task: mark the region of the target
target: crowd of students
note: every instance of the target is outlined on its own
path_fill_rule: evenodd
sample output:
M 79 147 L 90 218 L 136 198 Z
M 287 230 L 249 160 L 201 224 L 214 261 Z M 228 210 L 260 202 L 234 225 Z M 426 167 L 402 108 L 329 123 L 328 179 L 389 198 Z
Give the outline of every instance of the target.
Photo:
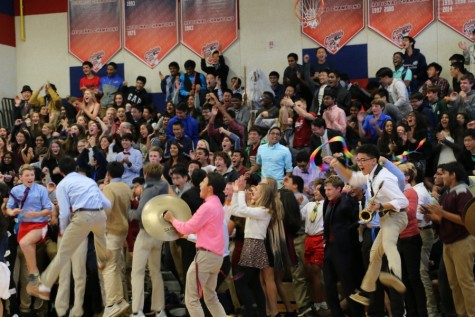
M 252 316 L 278 316 L 278 297 L 283 302 L 286 316 L 343 315 L 400 316 L 475 316 L 470 300 L 475 296 L 474 274 L 475 240 L 464 227 L 461 213 L 472 195 L 468 188 L 468 176 L 475 175 L 475 101 L 474 76 L 464 65 L 474 66 L 473 45 L 459 44 L 464 54 L 454 54 L 449 61 L 452 84 L 440 77 L 442 66 L 434 62 L 427 64 L 413 37 L 404 37 L 404 52 L 393 53 L 393 67 L 382 67 L 364 89 L 328 61 L 325 48 L 317 48 L 315 64 L 305 55 L 301 65 L 295 52 L 287 56 L 288 65 L 282 73 L 273 70 L 268 76 L 253 76 L 246 88 L 237 76 L 228 80 L 229 66 L 218 50 L 207 60 L 201 59 L 201 74 L 192 60 L 185 61 L 183 74 L 177 61 L 169 64 L 169 75 L 159 74 L 166 103 L 164 112 L 157 112 L 145 87 L 147 79 L 139 75 L 133 87 L 116 74 L 117 64 L 107 63 L 107 76 L 99 78 L 91 70 L 91 62 L 83 62 L 82 95 L 61 100 L 54 84 L 48 82 L 34 91 L 26 84 L 15 101 L 13 128 L 0 127 L 0 189 L 3 200 L 0 233 L 1 297 L 8 298 L 9 316 L 44 315 L 54 307 L 58 316 L 89 316 L 103 311 L 103 316 L 143 316 L 147 310 L 161 317 L 166 316 L 165 291 L 161 274 L 162 261 L 181 285 L 190 315 L 202 315 L 196 292 L 198 271 L 194 263 L 212 257 L 203 255 L 205 251 L 217 256 L 221 269 L 205 277 L 217 282 L 203 285 L 205 313 L 220 317 L 225 312 L 211 291 L 229 283 L 234 306 L 226 312 Z M 206 230 L 197 238 L 190 234 L 208 220 L 186 225 L 176 223 L 171 212 L 167 217 L 185 237 L 165 244 L 146 233 L 140 216 L 145 203 L 153 197 L 168 193 L 181 197 L 190 207 L 196 219 L 206 219 L 205 209 L 211 217 L 209 197 L 220 197 L 215 203 L 223 206 L 224 222 L 215 240 L 224 240 L 207 248 Z M 62 235 L 76 212 L 102 210 L 107 210 L 107 264 L 101 239 L 96 262 L 92 235 L 81 243 L 73 255 L 62 263 L 57 298 L 50 295 L 53 279 L 50 272 L 40 275 L 57 253 Z M 98 184 L 104 202 L 77 208 L 63 203 L 67 196 L 61 189 L 73 178 L 60 167 L 63 158 L 75 158 L 76 170 Z M 144 293 L 151 286 L 144 282 L 147 265 L 152 287 L 150 307 L 144 307 Z M 362 210 L 374 215 L 368 222 L 358 218 Z M 74 301 L 69 299 L 71 271 L 74 279 Z M 287 279 L 292 281 L 292 297 L 283 283 Z M 19 278 L 6 276 L 17 268 Z M 438 288 L 433 288 L 433 279 L 438 279 Z M 127 184 L 119 190 L 114 183 Z

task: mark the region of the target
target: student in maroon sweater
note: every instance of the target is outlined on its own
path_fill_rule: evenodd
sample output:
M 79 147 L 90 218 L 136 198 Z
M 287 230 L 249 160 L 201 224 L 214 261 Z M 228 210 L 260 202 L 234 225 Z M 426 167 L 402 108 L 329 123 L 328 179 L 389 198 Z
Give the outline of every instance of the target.
M 473 298 L 475 298 L 475 283 L 473 270 L 473 266 L 475 259 L 475 236 L 470 235 L 465 227 L 462 219 L 462 215 L 465 205 L 472 199 L 472 195 L 467 185 L 468 179 L 463 167 L 460 163 L 455 162 L 442 165 L 444 185 L 449 188 L 449 191 L 443 193 L 440 201 L 441 205 L 428 205 L 425 209 L 431 220 L 439 224 L 439 236 L 443 244 L 443 257 L 445 264 L 449 283 L 452 291 L 456 312 L 458 316 L 475 316 L 475 305 L 473 305 Z

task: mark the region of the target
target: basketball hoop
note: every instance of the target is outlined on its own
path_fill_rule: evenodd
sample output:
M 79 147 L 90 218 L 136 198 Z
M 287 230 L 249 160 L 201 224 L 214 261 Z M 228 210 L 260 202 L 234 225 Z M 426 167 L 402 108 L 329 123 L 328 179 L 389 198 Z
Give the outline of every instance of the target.
M 297 0 L 294 7 L 294 11 L 296 16 L 301 22 L 303 28 L 309 27 L 313 29 L 317 27 L 320 24 L 325 5 L 325 0 Z

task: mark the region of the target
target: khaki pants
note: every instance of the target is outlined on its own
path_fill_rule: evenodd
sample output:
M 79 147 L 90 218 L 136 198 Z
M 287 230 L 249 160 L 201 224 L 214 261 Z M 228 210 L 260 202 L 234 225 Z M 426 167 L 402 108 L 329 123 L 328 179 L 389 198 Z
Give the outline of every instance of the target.
M 103 119 L 106 115 L 107 110 L 107 106 L 103 105 L 102 104 L 100 108 L 100 112 L 99 114 L 101 119 Z
M 150 276 L 152 284 L 151 310 L 157 312 L 161 311 L 165 306 L 164 286 L 161 271 L 161 258 L 163 241 L 158 240 L 148 235 L 144 229 L 140 229 L 135 242 L 134 247 L 132 263 L 131 284 L 132 282 L 132 312 L 136 313 L 143 310 L 144 302 L 144 287 L 145 269 L 148 262 Z
M 83 308 L 84 296 L 86 284 L 86 261 L 88 246 L 88 239 L 86 238 L 81 243 L 71 257 L 71 260 L 63 263 L 59 276 L 59 284 L 55 302 L 55 306 L 58 316 L 65 316 L 70 305 L 71 270 L 74 280 L 74 303 L 70 315 L 73 316 L 82 316 L 84 313 Z M 62 237 L 58 237 L 58 245 L 60 246 L 62 242 Z
M 435 240 L 434 235 L 432 228 L 428 228 L 426 229 L 420 229 L 420 235 L 422 240 L 421 259 L 420 273 L 422 282 L 423 283 L 426 295 L 426 301 L 428 313 L 429 317 L 437 317 L 440 315 L 438 311 L 437 304 L 434 296 L 432 283 L 431 279 L 429 275 L 429 259 L 431 250 Z
M 84 241 L 87 240 L 87 237 L 90 232 L 94 232 L 94 240 L 97 259 L 99 263 L 106 263 L 106 241 L 105 237 L 106 217 L 105 211 L 81 211 L 74 214 L 70 223 L 63 234 L 62 241 L 56 256 L 42 275 L 41 277 L 42 283 L 46 286 L 51 288 L 58 278 L 61 269 L 64 264 L 70 261 L 73 254 Z
M 464 316 L 475 317 L 475 306 L 473 302 L 475 298 L 475 285 L 473 269 L 475 258 L 475 237 L 470 234 L 467 238 L 453 243 L 447 244 L 444 243 L 443 250 L 443 254 L 448 280 L 452 291 L 455 308 L 457 316 Z
M 19 290 L 20 288 L 19 296 L 20 304 L 19 308 L 21 312 L 29 312 L 32 300 L 36 301 L 40 299 L 34 299 L 28 294 L 26 290 L 26 286 L 29 281 L 29 274 L 25 258 L 22 251 L 18 246 L 15 270 L 17 270 L 18 278 L 16 281 L 16 285 L 20 285 Z M 43 243 L 39 244 L 36 248 L 36 255 L 37 265 L 41 273 L 44 269 L 54 256 L 56 252 L 56 243 L 51 240 L 52 239 L 48 239 Z
M 370 263 L 361 285 L 361 289 L 367 292 L 372 292 L 376 290 L 376 281 L 378 280 L 381 270 L 383 254 L 386 254 L 389 268 L 398 278 L 402 279 L 401 259 L 397 247 L 397 243 L 400 232 L 406 228 L 408 221 L 406 212 L 391 212 L 380 218 L 380 230 L 372 246 L 370 253 Z
M 311 302 L 309 295 L 307 277 L 304 265 L 305 241 L 307 235 L 303 234 L 299 236 L 294 238 L 294 246 L 296 253 L 298 262 L 296 266 L 291 267 L 292 282 L 294 293 L 294 297 L 297 305 L 300 310 L 308 306 Z
M 186 306 L 191 317 L 205 317 L 204 312 L 200 302 L 199 286 L 201 287 L 203 294 L 204 300 L 208 309 L 213 317 L 224 317 L 226 314 L 223 307 L 219 301 L 216 291 L 217 279 L 223 260 L 223 256 L 215 254 L 215 253 L 198 249 L 194 260 L 189 267 L 186 280 L 185 301 Z M 198 280 L 200 285 L 198 286 Z
M 123 264 L 122 251 L 126 235 L 120 236 L 111 234 L 107 234 L 106 237 L 107 245 L 107 249 L 110 253 L 111 256 L 102 273 L 104 285 L 106 306 L 110 306 L 119 302 L 124 299 L 124 295 L 122 281 L 122 268 Z

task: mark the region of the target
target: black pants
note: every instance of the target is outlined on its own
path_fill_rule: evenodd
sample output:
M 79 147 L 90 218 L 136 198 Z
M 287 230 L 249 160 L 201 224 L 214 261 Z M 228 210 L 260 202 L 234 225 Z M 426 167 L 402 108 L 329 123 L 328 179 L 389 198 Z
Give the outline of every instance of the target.
M 351 293 L 357 288 L 358 288 L 361 282 L 361 266 L 357 263 L 362 260 L 360 257 L 353 254 L 353 252 L 346 250 L 341 250 L 331 242 L 327 242 L 325 250 L 323 269 L 327 302 L 333 317 L 343 317 L 345 315 L 340 306 L 340 302 L 337 285 L 338 281 L 340 281 L 344 292 L 343 296 L 348 299 L 349 311 L 349 315 L 353 317 L 359 317 L 364 315 L 363 306 L 348 298 Z
M 176 241 L 177 245 L 181 247 L 181 257 L 183 270 L 184 285 L 186 285 L 186 273 L 195 257 L 196 253 L 196 244 L 188 240 L 184 239 L 179 239 Z M 173 266 L 174 268 L 174 264 L 173 262 Z
M 242 312 L 243 317 L 252 317 L 256 316 L 261 317 L 266 317 L 266 300 L 260 282 L 260 269 L 256 268 L 246 267 L 239 266 L 239 278 L 235 282 L 236 291 L 244 312 Z M 257 305 L 257 310 L 252 306 Z
M 370 294 L 370 304 L 368 308 L 368 316 L 377 317 L 382 317 L 386 316 L 384 299 L 385 297 L 385 291 L 388 293 L 391 304 L 391 311 L 394 317 L 403 317 L 405 312 L 403 296 L 391 288 L 385 288 L 378 280 L 376 284 L 376 291 L 371 293 Z M 379 232 L 379 228 L 366 228 L 363 232 L 362 252 L 364 268 L 367 269 L 369 265 L 370 250 L 376 237 Z M 382 265 L 382 270 L 388 270 L 388 265 L 386 257 L 384 255 Z
M 422 245 L 422 237 L 418 234 L 414 236 L 406 238 L 400 238 L 398 241 L 398 250 L 401 256 L 402 272 L 402 280 L 407 289 L 405 294 L 406 314 L 407 317 L 424 317 L 428 316 L 425 290 L 421 279 L 420 272 L 421 251 Z
M 440 260 L 438 274 L 438 287 L 441 300 L 441 309 L 443 316 L 448 317 L 456 317 L 455 306 L 453 301 L 452 292 L 449 283 L 445 267 L 445 263 L 442 256 Z

